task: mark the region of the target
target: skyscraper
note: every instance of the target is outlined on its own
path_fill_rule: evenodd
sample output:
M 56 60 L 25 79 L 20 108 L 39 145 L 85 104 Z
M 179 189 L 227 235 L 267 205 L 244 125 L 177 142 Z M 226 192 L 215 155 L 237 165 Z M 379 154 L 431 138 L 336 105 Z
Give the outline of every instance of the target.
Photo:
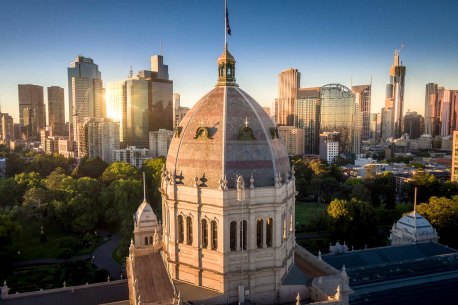
M 124 141 L 126 146 L 135 146 L 138 148 L 148 148 L 149 121 L 150 111 L 150 105 L 149 82 L 144 79 L 130 79 L 126 81 L 126 124 L 125 122 L 126 129 Z
M 10 140 L 14 139 L 14 126 L 13 117 L 11 116 L 7 113 L 1 113 L 1 110 L 0 112 L 0 142 L 4 144 L 8 144 Z
M 302 88 L 298 90 L 297 97 L 295 104 L 294 121 L 294 125 L 299 128 L 304 129 L 304 154 L 319 154 L 319 145 L 320 123 L 320 87 L 315 87 L 313 88 Z
M 404 117 L 404 122 L 403 133 L 407 133 L 408 134 L 410 139 L 416 139 L 420 137 L 423 133 L 424 131 L 424 120 L 422 116 L 416 112 L 412 112 L 408 111 Z
M 321 101 L 320 126 L 320 133 L 329 132 L 339 132 L 339 149 L 341 154 L 344 154 L 347 159 L 351 159 L 353 154 L 359 153 L 355 144 L 355 132 L 357 132 L 355 120 L 355 98 L 350 89 L 340 84 L 329 84 L 322 87 L 320 91 Z
M 94 64 L 93 59 L 82 56 L 77 56 L 74 62 L 70 63 L 68 70 L 69 112 L 69 121 L 73 123 L 74 137 L 76 137 L 76 125 L 77 121 L 81 122 L 86 117 L 91 117 L 100 118 L 104 117 L 105 106 L 104 103 L 104 93 L 101 76 L 101 73 L 98 69 L 98 65 Z
M 20 123 L 26 128 L 27 134 L 27 139 L 39 139 L 40 132 L 39 134 L 40 129 L 46 127 L 46 118 L 44 101 L 43 88 L 44 87 L 40 86 L 29 84 L 18 84 L 19 104 L 19 113 Z
M 451 134 L 454 130 L 458 130 L 458 107 L 457 100 L 458 90 L 449 90 L 434 83 L 426 83 L 425 102 L 425 133 L 434 136 L 438 135 L 447 136 Z
M 280 72 L 278 80 L 278 98 L 275 104 L 275 117 L 277 125 L 281 125 L 294 126 L 294 118 L 295 102 L 297 98 L 297 93 L 300 86 L 300 72 L 296 69 L 291 68 Z
M 125 147 L 124 143 L 126 139 L 126 134 L 127 130 L 126 126 L 127 104 L 127 88 L 126 90 L 127 81 L 117 81 L 115 82 L 110 82 L 106 83 L 106 116 L 111 119 L 115 122 L 119 122 L 120 129 L 119 134 L 121 146 L 123 148 Z
M 48 97 L 48 113 L 49 125 L 51 128 L 53 135 L 65 135 L 65 120 L 64 89 L 57 86 L 47 87 Z
M 458 131 L 454 131 L 452 134 L 452 158 L 451 177 L 451 181 L 458 181 Z
M 371 86 L 369 83 L 368 85 L 364 85 L 352 86 L 352 91 L 355 96 L 355 101 L 358 105 L 362 116 L 361 137 L 361 141 L 366 141 L 370 139 L 370 122 L 371 100 Z
M 78 142 L 79 143 L 78 150 L 78 157 L 84 157 L 86 156 L 90 158 L 99 157 L 106 162 L 112 162 L 112 151 L 118 149 L 119 149 L 119 123 L 105 118 L 92 118 L 86 117 L 83 122 L 78 124 L 79 131 L 78 132 L 79 137 Z
M 400 64 L 399 56 L 399 52 L 400 51 L 396 50 L 394 56 L 394 62 L 390 69 L 390 83 L 386 87 L 386 93 L 385 108 L 386 110 L 391 109 L 390 113 L 391 117 L 385 119 L 389 120 L 391 127 L 390 125 L 391 134 L 387 134 L 388 128 L 385 133 L 387 139 L 389 137 L 399 138 L 402 134 L 402 121 L 404 101 L 404 91 L 405 81 L 406 67 L 402 65 L 402 61 Z
M 163 64 L 163 55 L 155 55 L 151 57 L 151 75 L 144 78 L 148 80 L 148 83 L 150 90 L 151 102 L 150 106 L 151 111 L 149 125 L 149 131 L 157 131 L 161 129 L 173 130 L 173 81 L 169 80 L 168 66 Z
M 440 105 L 437 104 L 437 97 L 438 85 L 434 83 L 426 83 L 425 102 L 425 110 L 424 114 L 425 126 L 425 133 L 433 136 L 439 133 L 435 126 L 437 126 L 439 113 Z

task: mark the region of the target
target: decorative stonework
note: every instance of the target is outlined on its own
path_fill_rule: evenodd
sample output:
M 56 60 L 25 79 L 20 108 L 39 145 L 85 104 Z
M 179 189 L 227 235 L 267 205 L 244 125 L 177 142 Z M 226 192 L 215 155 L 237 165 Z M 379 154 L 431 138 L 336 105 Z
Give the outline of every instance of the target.
M 208 127 L 199 127 L 196 132 L 194 139 L 201 140 L 206 140 L 211 139 Z
M 239 135 L 238 139 L 242 141 L 249 141 L 256 140 L 256 138 L 254 135 L 253 131 L 250 127 L 246 126 L 244 127 L 242 127 L 239 131 Z
M 175 135 L 175 137 L 178 138 L 180 138 L 182 130 L 183 130 L 183 127 L 179 126 L 176 128 Z
M 277 127 L 270 127 L 269 130 L 272 140 L 273 139 L 279 138 L 278 129 Z

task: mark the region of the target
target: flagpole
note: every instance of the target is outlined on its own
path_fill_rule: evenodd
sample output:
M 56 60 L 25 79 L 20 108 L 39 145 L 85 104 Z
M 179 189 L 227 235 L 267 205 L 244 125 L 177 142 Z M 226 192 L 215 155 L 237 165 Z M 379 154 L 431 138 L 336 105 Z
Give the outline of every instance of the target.
M 227 0 L 225 0 L 224 18 L 225 22 L 224 31 L 225 35 L 224 33 L 224 38 L 225 48 L 227 45 Z

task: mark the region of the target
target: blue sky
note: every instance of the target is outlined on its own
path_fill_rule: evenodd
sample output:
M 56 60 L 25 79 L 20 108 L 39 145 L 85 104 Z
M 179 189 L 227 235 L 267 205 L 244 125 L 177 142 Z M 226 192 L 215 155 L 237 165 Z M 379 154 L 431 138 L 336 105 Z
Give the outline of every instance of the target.
M 412 1 L 368 0 L 364 1 L 298 0 L 228 0 L 232 35 L 229 39 L 230 50 L 237 60 L 237 82 L 262 105 L 270 106 L 277 94 L 277 75 L 281 70 L 291 67 L 299 69 L 302 75 L 301 87 L 320 86 L 329 83 L 358 84 L 373 82 L 372 112 L 379 112 L 384 103 L 385 86 L 389 81 L 389 69 L 393 59 L 393 52 L 405 41 L 406 47 L 401 52 L 401 60 L 407 66 L 405 108 L 423 113 L 425 83 L 436 82 L 450 89 L 458 89 L 458 1 Z M 182 94 L 182 104 L 191 106 L 216 83 L 216 60 L 222 50 L 224 39 L 224 0 L 166 0 L 135 1 L 101 0 L 0 0 L 0 100 L 3 112 L 11 112 L 17 121 L 18 115 L 17 83 L 31 83 L 45 86 L 58 85 L 67 89 L 66 67 L 79 54 L 93 58 L 99 66 L 104 82 L 126 79 L 130 65 L 136 71 L 149 68 L 149 56 L 159 53 L 161 39 L 163 43 L 163 52 L 170 76 L 174 81 L 174 91 Z

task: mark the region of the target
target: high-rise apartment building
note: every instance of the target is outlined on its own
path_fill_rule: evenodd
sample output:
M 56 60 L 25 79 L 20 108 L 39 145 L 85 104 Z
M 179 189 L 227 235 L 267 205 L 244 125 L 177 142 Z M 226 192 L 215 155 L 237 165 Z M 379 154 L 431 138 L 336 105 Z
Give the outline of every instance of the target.
M 385 131 L 385 139 L 390 137 L 399 138 L 402 134 L 402 122 L 404 102 L 404 93 L 405 81 L 406 67 L 400 62 L 399 51 L 396 50 L 394 56 L 394 62 L 390 69 L 390 83 L 386 87 L 385 114 L 390 113 L 390 117 L 385 118 L 390 124 Z M 383 130 L 382 132 L 382 138 L 383 136 Z
M 66 133 L 65 126 L 65 110 L 64 93 L 64 89 L 60 87 L 56 86 L 52 86 L 47 88 L 48 98 L 48 115 L 49 125 L 51 128 L 53 135 L 63 135 Z
M 158 130 L 160 131 L 150 131 L 149 134 L 149 149 L 151 157 L 167 156 L 168 151 L 169 147 L 174 135 L 174 131 L 162 129 Z
M 297 98 L 297 93 L 300 86 L 300 72 L 296 69 L 291 68 L 280 72 L 278 80 L 278 98 L 275 103 L 275 119 L 277 124 L 279 125 L 294 126 L 294 118 L 295 102 Z
M 339 145 L 340 153 L 344 155 L 348 159 L 353 158 L 355 154 L 359 153 L 355 144 L 355 134 L 361 131 L 357 129 L 355 121 L 356 114 L 355 97 L 350 89 L 340 84 L 329 84 L 322 87 L 320 90 L 321 110 L 320 115 L 320 133 L 331 132 L 339 132 Z
M 101 77 L 101 73 L 98 68 L 98 65 L 94 63 L 93 59 L 82 56 L 77 56 L 74 62 L 70 63 L 70 67 L 68 69 L 68 83 L 69 105 L 69 121 L 73 123 L 74 137 L 77 138 L 77 122 L 83 122 L 86 117 L 94 118 L 100 118 L 104 117 L 105 108 L 104 99 L 104 91 Z
M 150 115 L 150 106 L 149 102 L 150 98 L 148 81 L 144 79 L 130 79 L 126 81 L 126 124 L 125 122 L 126 129 L 124 141 L 126 146 L 135 146 L 139 148 L 148 148 L 149 119 Z
M 81 158 L 86 156 L 92 158 L 97 156 L 106 162 L 111 163 L 112 161 L 112 151 L 120 148 L 119 137 L 119 123 L 109 119 L 99 118 L 85 118 L 83 122 L 78 124 L 79 129 L 78 131 L 79 139 L 77 139 L 79 144 L 78 149 L 78 157 Z
M 451 177 L 451 181 L 458 181 L 458 131 L 453 131 L 452 138 L 452 160 Z
M 355 96 L 355 102 L 359 107 L 359 111 L 362 117 L 361 126 L 361 141 L 366 141 L 370 139 L 370 122 L 371 100 L 371 84 L 367 85 L 362 85 L 352 86 L 352 91 Z
M 420 137 L 424 132 L 424 120 L 422 116 L 416 112 L 412 112 L 408 111 L 405 115 L 404 118 L 404 122 L 403 133 L 407 133 L 408 134 L 410 139 L 415 139 L 420 138 Z
M 340 151 L 339 147 L 340 137 L 340 133 L 338 132 L 325 132 L 321 134 L 320 135 L 320 159 L 324 160 L 330 164 L 334 163 L 336 158 L 339 156 Z
M 426 83 L 425 102 L 425 110 L 424 114 L 425 126 L 425 134 L 430 134 L 428 135 L 434 136 L 439 134 L 439 116 L 440 104 L 438 104 L 438 100 L 437 96 L 438 92 L 438 85 L 434 83 Z
M 40 136 L 39 131 L 46 126 L 46 117 L 44 101 L 43 88 L 44 87 L 36 85 L 28 84 L 18 84 L 19 104 L 19 114 L 20 124 L 25 127 L 26 131 L 26 136 L 28 140 L 32 139 L 34 140 L 38 140 Z
M 381 117 L 380 113 L 371 113 L 370 116 L 370 140 L 372 144 L 375 144 L 379 142 L 380 140 L 380 117 Z
M 319 145 L 320 123 L 320 87 L 315 87 L 313 88 L 302 88 L 298 90 L 297 97 L 295 104 L 294 121 L 295 126 L 304 130 L 304 154 L 319 154 Z
M 278 132 L 286 147 L 289 156 L 304 155 L 304 129 L 291 126 L 278 126 Z
M 141 148 L 137 148 L 134 146 L 130 146 L 124 149 L 113 150 L 112 155 L 112 162 L 125 162 L 130 164 L 138 168 L 142 167 L 144 161 L 151 158 L 150 157 L 149 149 L 145 148 L 139 149 Z
M 13 117 L 11 116 L 7 113 L 1 113 L 0 111 L 0 143 L 7 144 L 9 143 L 9 141 L 14 139 L 14 126 Z

